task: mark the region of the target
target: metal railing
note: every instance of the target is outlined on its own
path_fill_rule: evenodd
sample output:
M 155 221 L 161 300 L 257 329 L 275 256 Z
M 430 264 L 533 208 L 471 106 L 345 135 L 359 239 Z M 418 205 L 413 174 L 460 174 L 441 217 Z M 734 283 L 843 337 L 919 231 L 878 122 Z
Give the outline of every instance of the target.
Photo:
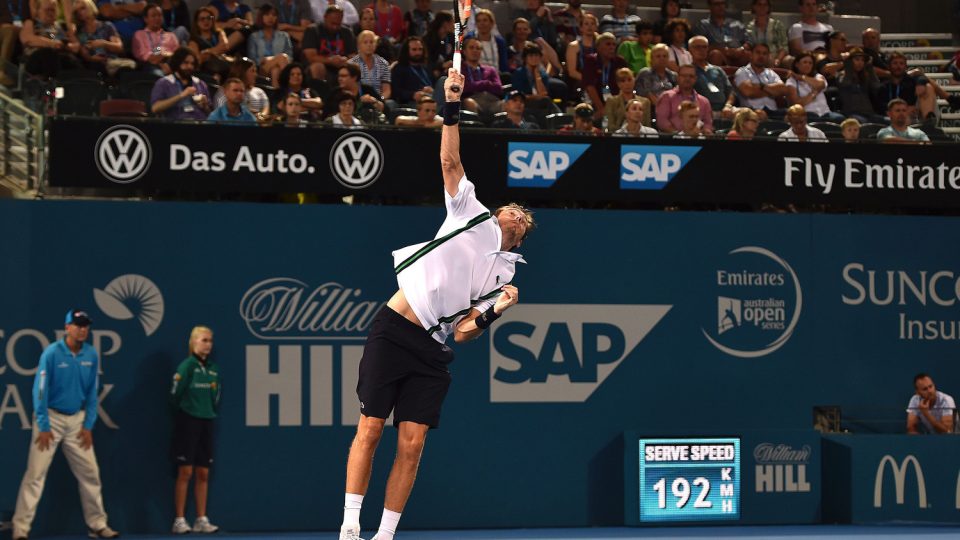
M 0 174 L 8 185 L 25 195 L 37 193 L 46 177 L 47 171 L 45 117 L 26 107 L 22 102 L 0 92 L 0 148 Z

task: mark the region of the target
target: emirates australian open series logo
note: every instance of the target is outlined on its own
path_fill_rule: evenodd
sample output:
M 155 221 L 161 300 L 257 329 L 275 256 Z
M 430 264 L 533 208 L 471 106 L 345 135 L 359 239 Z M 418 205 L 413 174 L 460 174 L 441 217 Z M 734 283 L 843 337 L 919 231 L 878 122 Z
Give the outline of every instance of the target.
M 802 308 L 802 289 L 798 276 L 786 260 L 766 248 L 754 246 L 745 246 L 730 251 L 721 265 L 716 268 L 711 276 L 716 293 L 716 299 L 706 318 L 706 323 L 701 329 L 704 336 L 714 347 L 729 355 L 742 358 L 753 358 L 765 356 L 779 349 L 790 339 L 799 319 Z
M 149 141 L 142 131 L 129 125 L 120 124 L 112 127 L 103 132 L 97 141 L 95 148 L 95 164 L 103 176 L 112 182 L 120 184 L 129 184 L 141 178 L 149 169 L 152 159 L 152 149 Z

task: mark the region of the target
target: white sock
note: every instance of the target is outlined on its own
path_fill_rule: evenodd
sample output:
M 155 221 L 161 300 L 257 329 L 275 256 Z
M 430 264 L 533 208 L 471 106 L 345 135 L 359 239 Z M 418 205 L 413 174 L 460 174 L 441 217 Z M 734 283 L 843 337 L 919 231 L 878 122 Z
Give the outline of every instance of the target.
M 401 513 L 391 511 L 385 508 L 384 507 L 381 523 L 376 536 L 378 540 L 393 540 L 396 531 L 397 525 L 401 517 Z
M 360 514 L 362 503 L 364 496 L 356 494 L 345 493 L 344 518 L 341 530 L 347 529 L 356 530 L 360 530 Z

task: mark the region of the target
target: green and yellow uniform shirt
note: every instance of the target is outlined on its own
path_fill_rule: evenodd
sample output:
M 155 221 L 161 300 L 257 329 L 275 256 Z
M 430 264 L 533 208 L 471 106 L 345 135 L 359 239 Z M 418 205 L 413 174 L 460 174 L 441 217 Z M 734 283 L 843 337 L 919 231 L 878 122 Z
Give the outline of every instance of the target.
M 174 376 L 170 394 L 171 404 L 177 409 L 197 418 L 210 419 L 216 418 L 221 394 L 221 387 L 217 365 L 209 361 L 203 363 L 192 354 L 180 364 Z

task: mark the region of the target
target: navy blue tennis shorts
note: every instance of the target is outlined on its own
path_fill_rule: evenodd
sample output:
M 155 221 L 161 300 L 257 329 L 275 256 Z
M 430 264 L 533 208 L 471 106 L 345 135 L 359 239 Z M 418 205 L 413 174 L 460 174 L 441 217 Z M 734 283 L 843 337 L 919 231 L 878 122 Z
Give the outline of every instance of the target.
M 385 305 L 373 319 L 360 364 L 357 390 L 362 414 L 371 417 L 386 419 L 393 410 L 395 427 L 405 420 L 435 428 L 439 426 L 441 408 L 452 379 L 447 365 L 454 359 L 452 349 L 430 337 L 426 330 L 408 320 Z

